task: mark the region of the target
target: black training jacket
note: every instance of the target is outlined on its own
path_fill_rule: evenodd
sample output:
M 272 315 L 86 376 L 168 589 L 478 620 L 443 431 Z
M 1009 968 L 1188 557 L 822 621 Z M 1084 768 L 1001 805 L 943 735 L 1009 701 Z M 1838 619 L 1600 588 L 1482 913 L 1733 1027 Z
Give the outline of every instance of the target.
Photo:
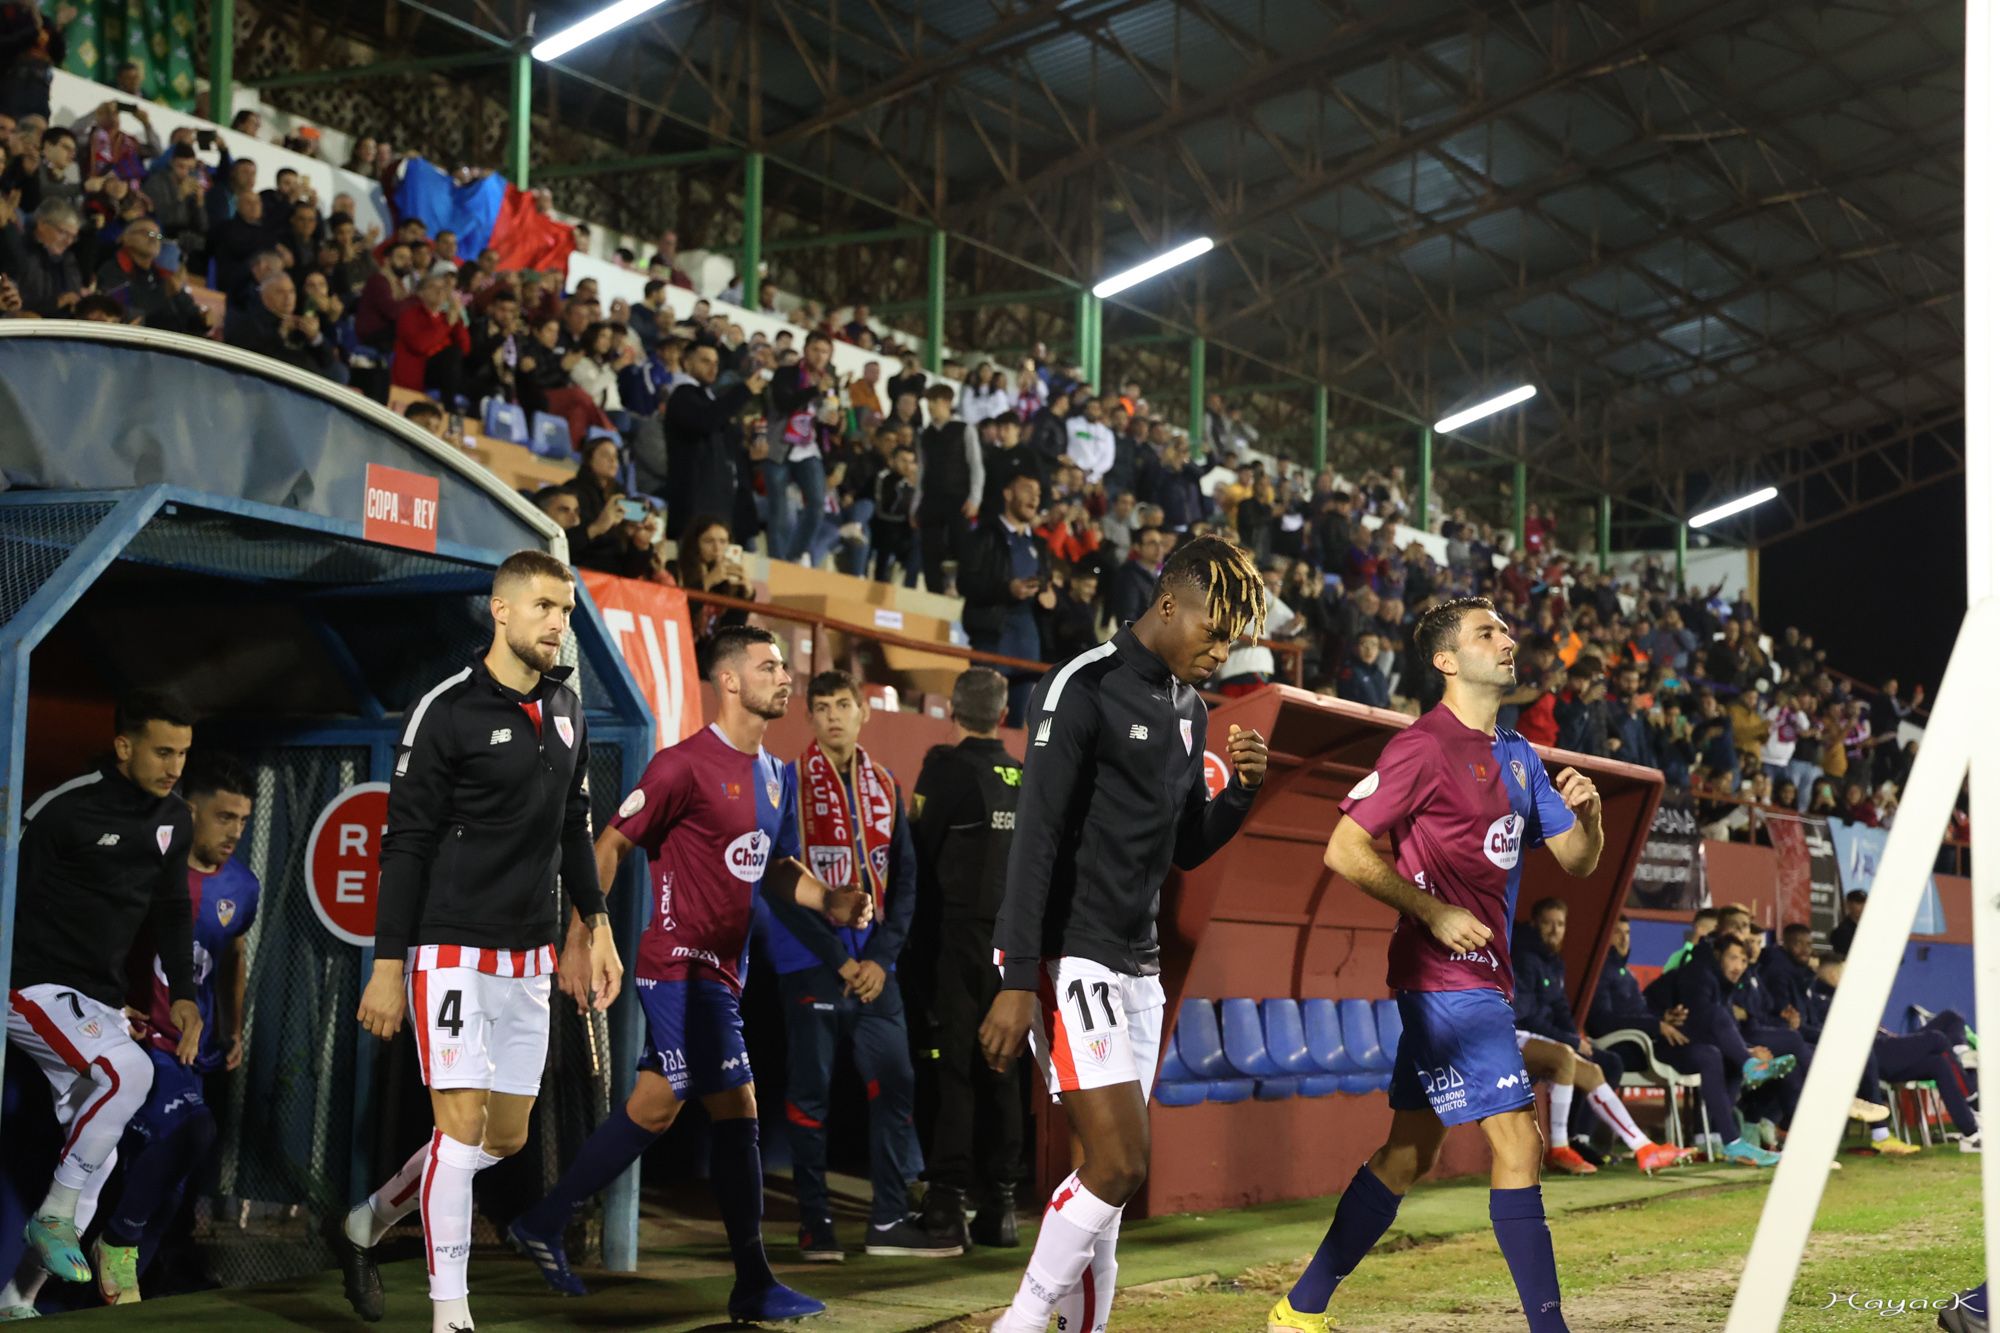
M 593 851 L 588 782 L 588 744 L 580 699 L 566 683 L 571 668 L 559 667 L 543 676 L 530 694 L 520 695 L 491 677 L 482 660 L 435 685 L 408 715 L 389 796 L 387 829 L 382 841 L 376 944 L 378 958 L 399 958 L 415 944 L 457 944 L 512 951 L 536 948 L 560 937 L 557 874 L 584 916 L 604 911 Z M 540 705 L 539 733 L 526 703 Z
M 914 792 L 914 821 L 921 900 L 931 900 L 941 920 L 977 922 L 991 928 L 1004 897 L 1008 862 L 1016 824 L 1022 768 L 997 738 L 967 737 L 954 746 L 935 746 L 927 755 Z
M 1194 688 L 1181 682 L 1128 628 L 1045 676 L 1036 688 L 1028 715 L 1028 751 L 995 943 L 1003 958 L 1004 988 L 1034 990 L 1042 959 L 1078 955 L 1130 975 L 1153 975 L 1160 971 L 1156 922 L 1161 888 L 1170 867 L 1195 868 L 1236 833 L 1255 796 L 1233 776 L 1221 796 L 1209 801 L 1203 774 L 1208 711 Z
M 179 795 L 159 797 L 139 787 L 108 764 L 50 792 L 28 810 L 20 845 L 15 942 L 10 986 L 16 989 L 45 984 L 62 985 L 116 1009 L 125 1002 L 127 958 L 148 921 L 173 999 L 194 999 L 192 918 L 187 880 L 193 818 Z

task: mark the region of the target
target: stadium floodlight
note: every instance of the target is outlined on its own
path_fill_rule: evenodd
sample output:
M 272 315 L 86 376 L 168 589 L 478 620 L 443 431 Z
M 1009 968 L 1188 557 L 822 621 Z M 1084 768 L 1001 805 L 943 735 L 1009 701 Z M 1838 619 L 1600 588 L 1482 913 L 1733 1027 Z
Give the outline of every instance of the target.
M 1092 289 L 1093 295 L 1100 299 L 1107 298 L 1200 256 L 1213 249 L 1215 243 L 1211 237 L 1201 236 L 1130 269 L 1100 281 Z
M 588 42 L 639 17 L 663 4 L 667 0 L 618 0 L 536 44 L 530 49 L 534 60 L 545 62 L 556 60 Z
M 1779 494 L 1776 487 L 1766 487 L 1695 515 L 1687 520 L 1690 528 L 1701 528 L 1773 499 Z
M 1440 420 L 1432 428 L 1437 433 L 1449 433 L 1532 398 L 1538 391 L 1533 384 L 1518 387 Z

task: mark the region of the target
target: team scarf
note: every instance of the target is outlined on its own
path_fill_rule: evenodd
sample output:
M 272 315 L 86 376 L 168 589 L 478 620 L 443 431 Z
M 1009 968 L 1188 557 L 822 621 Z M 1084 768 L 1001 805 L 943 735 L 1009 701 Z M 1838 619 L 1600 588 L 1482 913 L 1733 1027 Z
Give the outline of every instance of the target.
M 799 759 L 801 837 L 812 873 L 835 889 L 866 886 L 874 900 L 876 919 L 884 914 L 889 852 L 893 837 L 896 808 L 893 780 L 857 746 L 850 774 L 843 775 L 815 740 Z M 856 838 L 848 791 L 853 790 L 861 817 L 860 835 L 865 854 L 863 871 L 858 874 L 855 866 Z

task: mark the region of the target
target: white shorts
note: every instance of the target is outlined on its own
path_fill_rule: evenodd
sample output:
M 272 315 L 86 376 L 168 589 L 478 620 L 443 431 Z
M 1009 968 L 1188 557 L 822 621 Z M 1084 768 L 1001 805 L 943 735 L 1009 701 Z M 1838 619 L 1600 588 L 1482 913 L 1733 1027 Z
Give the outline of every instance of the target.
M 1165 1004 L 1164 990 L 1157 976 L 1136 976 L 1119 972 L 1095 961 L 1073 956 L 1044 961 L 1039 990 L 1040 1005 L 1030 1032 L 1031 1047 L 1053 1100 L 1064 1092 L 1138 1082 L 1142 1099 L 1149 1098 L 1159 1061 Z
M 6 1013 L 6 1039 L 29 1056 L 48 1080 L 54 1093 L 57 1122 L 68 1129 L 62 1151 L 67 1160 L 85 1129 L 95 1126 L 112 1134 L 108 1146 L 115 1147 L 118 1129 L 142 1106 L 151 1087 L 154 1069 L 146 1048 L 132 1038 L 124 1012 L 63 985 L 46 983 L 10 991 Z
M 526 1096 L 537 1095 L 543 1078 L 549 1038 L 551 975 L 501 976 L 462 966 L 413 971 L 408 980 L 410 1011 L 425 1085 L 435 1090 L 473 1088 Z

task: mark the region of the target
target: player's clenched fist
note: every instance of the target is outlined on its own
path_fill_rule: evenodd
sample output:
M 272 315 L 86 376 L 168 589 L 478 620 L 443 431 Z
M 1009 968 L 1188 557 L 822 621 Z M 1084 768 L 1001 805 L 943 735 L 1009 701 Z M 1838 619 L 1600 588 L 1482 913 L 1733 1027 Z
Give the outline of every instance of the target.
M 1264 779 L 1268 763 L 1268 751 L 1264 739 L 1254 728 L 1245 728 L 1230 724 L 1228 750 L 1230 761 L 1242 786 L 1249 789 L 1258 788 Z
M 1446 949 L 1455 954 L 1468 953 L 1484 948 L 1491 940 L 1493 932 L 1470 912 L 1460 908 L 1438 904 L 1428 923 L 1433 935 Z
M 356 1018 L 371 1034 L 384 1040 L 393 1039 L 402 1025 L 405 1009 L 405 991 L 401 963 L 393 961 L 378 961 L 361 998 Z
M 1004 1073 L 1021 1051 L 1038 1003 L 1036 993 L 1025 990 L 1002 990 L 996 997 L 979 1031 L 980 1046 L 989 1066 L 997 1072 Z
M 1600 804 L 1600 797 L 1593 781 L 1573 768 L 1566 768 L 1556 777 L 1555 784 L 1557 792 L 1569 809 L 1580 817 L 1591 817 L 1597 814 Z

